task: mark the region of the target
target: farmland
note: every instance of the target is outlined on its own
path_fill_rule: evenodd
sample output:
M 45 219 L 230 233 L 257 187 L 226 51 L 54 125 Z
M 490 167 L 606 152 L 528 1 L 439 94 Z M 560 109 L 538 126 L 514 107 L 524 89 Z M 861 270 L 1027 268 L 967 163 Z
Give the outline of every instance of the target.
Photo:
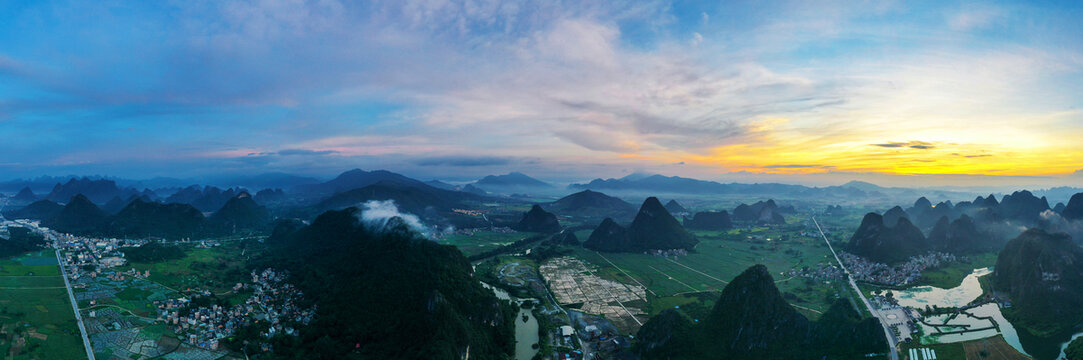
M 42 251 L 10 259 L 0 260 L 0 352 L 5 358 L 22 359 L 80 359 L 86 357 L 83 348 L 72 307 L 69 301 L 53 252 Z

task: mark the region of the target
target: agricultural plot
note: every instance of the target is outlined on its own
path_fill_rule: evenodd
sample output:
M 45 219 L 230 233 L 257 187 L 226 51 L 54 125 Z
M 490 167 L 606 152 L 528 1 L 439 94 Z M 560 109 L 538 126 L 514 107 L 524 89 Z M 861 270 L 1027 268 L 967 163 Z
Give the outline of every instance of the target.
M 26 359 L 82 359 L 86 358 L 76 321 L 54 253 L 50 251 L 43 251 L 0 261 L 0 352 L 3 358 Z
M 570 257 L 562 257 L 547 261 L 538 268 L 556 299 L 561 305 L 580 304 L 579 310 L 587 313 L 601 315 L 612 322 L 619 330 L 633 334 L 646 319 L 645 313 L 634 304 L 644 304 L 647 298 L 645 289 L 641 286 L 629 285 L 599 277 L 581 260 Z
M 476 231 L 470 234 L 466 233 L 455 233 L 449 235 L 440 241 L 440 243 L 456 246 L 466 256 L 470 256 L 479 253 L 497 248 L 534 235 L 536 233 L 527 233 L 511 232 L 509 233 L 484 230 L 480 231 Z
M 206 248 L 190 248 L 185 250 L 185 257 L 180 259 L 146 264 L 142 263 L 134 263 L 118 269 L 122 271 L 132 268 L 140 272 L 151 271 L 148 280 L 180 292 L 190 288 L 201 288 L 208 289 L 216 293 L 228 293 L 236 283 L 247 278 L 248 272 L 245 267 L 244 258 L 240 255 L 244 252 L 237 243 L 229 243 L 220 247 Z
M 686 294 L 721 291 L 730 280 L 752 265 L 764 263 L 775 277 L 776 284 L 792 304 L 812 319 L 827 309 L 839 291 L 839 285 L 802 278 L 794 278 L 783 275 L 794 267 L 813 266 L 819 263 L 833 261 L 826 246 L 812 238 L 800 236 L 799 231 L 781 232 L 775 229 L 755 228 L 750 230 L 706 233 L 696 233 L 701 241 L 693 252 L 679 256 L 664 256 L 633 253 L 599 253 L 586 249 L 575 249 L 575 256 L 599 267 L 599 276 L 627 284 L 644 286 L 651 299 L 671 297 Z

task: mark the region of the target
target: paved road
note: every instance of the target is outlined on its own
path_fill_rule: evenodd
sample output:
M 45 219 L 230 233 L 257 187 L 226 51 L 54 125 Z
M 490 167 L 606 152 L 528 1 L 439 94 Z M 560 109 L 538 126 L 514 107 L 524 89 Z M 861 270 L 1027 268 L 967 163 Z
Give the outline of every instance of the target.
M 879 320 L 884 330 L 887 341 L 889 345 L 889 355 L 891 360 L 899 360 L 898 354 L 896 350 L 897 346 L 897 342 L 888 325 L 887 320 L 883 318 L 879 311 L 875 310 L 859 288 L 848 270 L 840 259 L 820 227 L 820 226 L 813 215 L 812 219 L 817 228 L 839 265 L 847 276 L 850 285 L 859 296 L 862 302 L 867 308 L 870 313 Z
M 94 353 L 85 328 L 84 322 L 73 294 L 64 263 L 60 255 L 58 242 L 54 242 L 56 248 L 55 251 L 59 265 L 62 271 L 62 274 L 72 307 L 76 317 L 78 326 L 80 330 L 88 360 L 95 360 Z

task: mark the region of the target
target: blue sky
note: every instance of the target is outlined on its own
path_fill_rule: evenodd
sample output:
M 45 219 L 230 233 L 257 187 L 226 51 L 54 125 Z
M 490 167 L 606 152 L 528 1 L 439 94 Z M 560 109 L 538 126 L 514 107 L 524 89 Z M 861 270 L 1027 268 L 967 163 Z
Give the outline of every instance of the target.
M 1083 10 L 1078 2 L 881 2 L 825 1 L 733 2 L 605 1 L 374 1 L 370 2 L 269 0 L 265 1 L 9 1 L 0 3 L 0 140 L 0 178 L 43 175 L 100 174 L 139 178 L 279 171 L 326 176 L 350 168 L 385 168 L 420 177 L 462 178 L 517 170 L 560 179 L 619 176 L 640 170 L 715 179 L 821 182 L 919 177 L 937 185 L 1024 178 L 1064 184 L 1079 184 L 1083 155 L 1077 144 L 1083 132 Z

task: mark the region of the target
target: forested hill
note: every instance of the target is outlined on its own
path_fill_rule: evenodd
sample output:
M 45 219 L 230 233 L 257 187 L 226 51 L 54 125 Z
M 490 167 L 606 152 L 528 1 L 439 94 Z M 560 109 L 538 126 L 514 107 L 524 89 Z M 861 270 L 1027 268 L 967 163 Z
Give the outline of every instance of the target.
M 341 211 L 329 211 L 319 216 L 310 226 L 280 225 L 268 242 L 272 249 L 267 265 L 291 271 L 289 281 L 302 290 L 306 300 L 318 306 L 316 319 L 301 332 L 300 341 L 275 345 L 275 353 L 284 358 L 370 359 L 461 359 L 469 352 L 469 359 L 509 359 L 514 347 L 514 323 L 517 310 L 507 302 L 499 300 L 473 277 L 471 265 L 456 248 L 424 239 L 398 222 L 387 231 L 380 233 L 370 231 L 358 223 L 359 209 L 349 208 Z

